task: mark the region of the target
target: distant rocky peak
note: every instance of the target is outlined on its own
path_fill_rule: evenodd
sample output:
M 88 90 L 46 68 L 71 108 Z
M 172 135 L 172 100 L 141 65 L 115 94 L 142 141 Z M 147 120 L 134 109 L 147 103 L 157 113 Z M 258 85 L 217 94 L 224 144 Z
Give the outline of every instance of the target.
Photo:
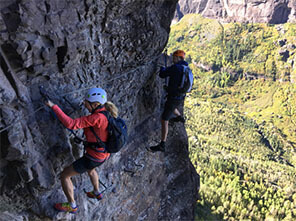
M 279 24 L 289 22 L 295 22 L 295 13 L 296 5 L 293 1 L 283 0 L 274 1 L 270 0 L 215 0 L 179 0 L 175 16 L 175 20 L 179 20 L 186 14 L 193 13 L 197 13 L 201 14 L 206 17 L 218 19 L 227 22 L 254 22 L 275 24 Z

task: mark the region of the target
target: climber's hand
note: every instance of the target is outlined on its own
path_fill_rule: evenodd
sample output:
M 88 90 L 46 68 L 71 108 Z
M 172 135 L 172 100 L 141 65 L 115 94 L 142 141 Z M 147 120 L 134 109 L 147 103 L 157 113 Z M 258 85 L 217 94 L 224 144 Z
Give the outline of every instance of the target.
M 55 105 L 52 101 L 48 100 L 44 103 L 47 105 L 47 106 L 51 108 L 51 107 Z

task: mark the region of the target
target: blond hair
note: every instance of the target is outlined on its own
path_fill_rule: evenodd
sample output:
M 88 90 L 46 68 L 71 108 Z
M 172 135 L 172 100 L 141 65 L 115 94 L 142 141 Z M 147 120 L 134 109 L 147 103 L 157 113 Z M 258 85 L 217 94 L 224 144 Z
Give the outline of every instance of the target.
M 110 101 L 107 101 L 104 105 L 104 106 L 108 112 L 113 116 L 111 117 L 117 118 L 118 116 L 118 109 L 115 104 Z M 90 102 L 93 106 L 94 104 L 94 108 L 96 108 L 101 105 L 103 105 L 99 102 Z
M 107 111 L 110 112 L 111 115 L 115 118 L 119 117 L 118 116 L 118 109 L 111 101 L 107 101 L 104 105 Z

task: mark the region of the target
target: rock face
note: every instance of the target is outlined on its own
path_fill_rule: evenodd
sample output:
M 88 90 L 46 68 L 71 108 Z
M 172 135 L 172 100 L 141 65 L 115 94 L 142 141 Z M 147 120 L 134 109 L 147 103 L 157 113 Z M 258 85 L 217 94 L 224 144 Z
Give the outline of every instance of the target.
M 176 19 L 180 19 L 184 14 L 193 13 L 197 13 L 201 14 L 206 17 L 219 19 L 228 22 L 232 21 L 243 22 L 256 22 L 263 23 L 278 24 L 288 22 L 295 22 L 296 18 L 295 16 L 296 4 L 294 1 L 282 0 L 275 1 L 269 0 L 223 0 L 219 1 L 209 0 L 180 0 L 177 7 L 177 11 L 175 17 Z
M 176 6 L 177 0 L 168 1 L 162 0 L 154 1 L 122 0 L 118 1 L 106 0 L 63 1 L 55 0 L 0 0 L 0 117 L 1 146 L 0 159 L 0 183 L 1 189 L 0 202 L 0 220 L 42 220 L 46 219 L 61 220 L 175 220 L 179 219 L 192 220 L 199 186 L 199 179 L 188 157 L 186 132 L 183 125 L 171 125 L 166 153 L 150 153 L 144 148 L 159 141 L 160 131 L 160 112 L 162 103 L 162 84 L 157 75 L 157 63 L 162 59 L 161 53 L 168 40 L 169 28 Z M 56 103 L 69 115 L 74 118 L 86 114 L 85 108 L 81 105 L 86 89 L 97 86 L 105 88 L 108 94 L 108 99 L 117 105 L 120 111 L 120 115 L 128 124 L 130 137 L 127 146 L 119 153 L 114 154 L 107 162 L 97 169 L 101 180 L 107 188 L 104 194 L 104 200 L 99 202 L 88 199 L 82 191 L 92 189 L 88 176 L 84 174 L 73 178 L 76 199 L 79 206 L 79 212 L 75 215 L 57 213 L 51 206 L 56 202 L 62 202 L 66 200 L 62 192 L 59 177 L 60 171 L 83 154 L 83 146 L 74 142 L 73 137 L 54 117 L 49 109 L 42 104 L 39 86 L 44 86 L 52 100 Z M 78 130 L 77 135 L 82 136 L 82 132 Z

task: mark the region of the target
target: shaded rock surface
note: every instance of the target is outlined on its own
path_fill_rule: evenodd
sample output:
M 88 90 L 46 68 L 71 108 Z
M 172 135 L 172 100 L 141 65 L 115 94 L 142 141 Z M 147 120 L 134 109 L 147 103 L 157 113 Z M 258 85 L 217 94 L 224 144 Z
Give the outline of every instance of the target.
M 158 63 L 162 58 L 161 53 L 168 40 L 169 28 L 176 6 L 176 0 L 144 0 L 101 1 L 86 0 L 82 1 L 36 0 L 0 0 L 0 123 L 1 146 L 0 177 L 0 220 L 52 220 L 192 220 L 199 186 L 199 179 L 188 157 L 186 132 L 184 126 L 179 124 L 171 125 L 166 153 L 150 153 L 144 148 L 158 142 L 160 134 L 160 113 L 162 102 L 162 84 L 157 75 Z M 87 198 L 82 189 L 92 190 L 88 176 L 84 174 L 73 178 L 76 199 L 80 209 L 77 215 L 58 213 L 52 209 L 52 204 L 66 200 L 61 189 L 59 175 L 63 168 L 84 154 L 82 145 L 74 143 L 73 137 L 55 118 L 47 107 L 42 102 L 38 87 L 43 85 L 52 100 L 56 103 L 69 115 L 74 118 L 87 114 L 81 103 L 88 88 L 97 86 L 105 88 L 108 94 L 108 98 L 120 108 L 120 115 L 128 124 L 130 136 L 127 146 L 119 153 L 115 154 L 97 170 L 103 183 L 108 187 L 104 194 L 104 201 L 97 202 Z M 76 131 L 77 135 L 82 136 L 82 131 Z
M 201 14 L 206 17 L 219 19 L 228 22 L 232 21 L 233 22 L 258 22 L 274 24 L 279 24 L 287 22 L 295 22 L 295 18 L 296 2 L 289 0 L 280 0 L 276 1 L 268 0 L 223 0 L 219 1 L 211 0 L 180 0 L 177 6 L 176 14 L 175 15 L 175 19 L 179 20 L 184 14 L 193 13 L 197 13 Z

